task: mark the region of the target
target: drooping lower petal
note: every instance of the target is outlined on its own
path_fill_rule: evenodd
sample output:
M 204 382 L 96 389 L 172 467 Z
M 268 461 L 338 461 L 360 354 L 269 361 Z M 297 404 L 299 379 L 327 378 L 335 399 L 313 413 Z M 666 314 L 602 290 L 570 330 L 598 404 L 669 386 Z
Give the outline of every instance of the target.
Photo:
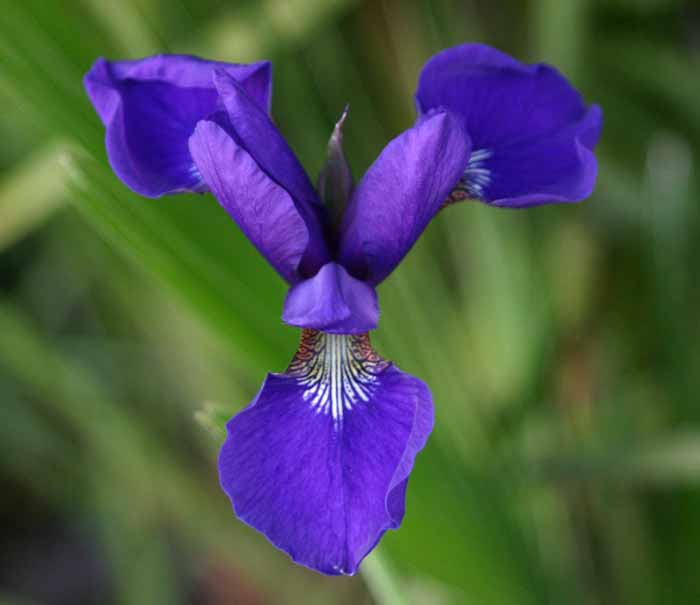
M 187 142 L 197 122 L 216 112 L 218 95 L 213 82 L 214 69 L 219 69 L 240 81 L 247 92 L 262 107 L 261 112 L 269 109 L 271 83 L 270 64 L 266 62 L 244 65 L 206 61 L 195 57 L 179 55 L 158 55 L 134 61 L 111 62 L 98 58 L 85 77 L 84 82 L 87 93 L 97 113 L 106 127 L 106 144 L 109 160 L 117 176 L 134 191 L 148 197 L 157 197 L 171 193 L 207 190 L 189 155 Z
M 481 174 L 486 176 L 487 182 L 476 197 L 494 206 L 521 208 L 553 203 L 577 202 L 586 199 L 593 191 L 597 175 L 597 161 L 592 149 L 598 138 L 602 122 L 600 109 L 594 105 L 580 122 L 549 136 L 525 141 L 518 141 L 496 148 L 490 156 L 484 159 Z M 465 175 L 468 182 L 474 178 L 467 171 Z M 593 144 L 585 144 L 593 138 Z
M 312 278 L 302 281 L 291 288 L 286 297 L 282 318 L 285 323 L 298 327 L 307 327 L 330 333 L 349 334 L 358 334 L 376 329 L 379 316 L 379 310 L 376 292 L 373 287 L 350 276 L 342 266 L 332 262 L 327 264 Z
M 437 110 L 420 119 L 416 125 L 390 142 L 368 170 L 355 189 L 342 223 L 339 257 L 340 261 L 354 276 L 376 285 L 386 278 L 409 251 L 458 181 L 468 162 L 470 151 L 469 137 L 460 118 L 449 112 Z
M 404 490 L 417 453 L 422 449 L 432 428 L 433 414 L 430 392 L 423 382 L 404 373 L 372 351 L 367 335 L 344 336 L 304 330 L 299 350 L 285 374 L 269 374 L 254 401 L 228 422 L 228 436 L 219 456 L 220 481 L 240 519 L 258 530 L 296 562 L 326 574 L 354 574 L 363 558 L 371 551 L 386 530 L 398 528 L 405 513 Z
M 428 112 L 437 107 L 444 107 L 458 114 L 464 119 L 473 147 L 472 155 L 455 191 L 450 195 L 449 202 L 472 198 L 497 206 L 525 207 L 549 203 L 580 201 L 590 195 L 596 180 L 597 164 L 593 153 L 602 125 L 602 115 L 599 106 L 587 107 L 582 97 L 556 69 L 544 64 L 526 65 L 493 48 L 478 44 L 467 44 L 440 52 L 428 62 L 421 73 L 416 98 L 419 111 Z

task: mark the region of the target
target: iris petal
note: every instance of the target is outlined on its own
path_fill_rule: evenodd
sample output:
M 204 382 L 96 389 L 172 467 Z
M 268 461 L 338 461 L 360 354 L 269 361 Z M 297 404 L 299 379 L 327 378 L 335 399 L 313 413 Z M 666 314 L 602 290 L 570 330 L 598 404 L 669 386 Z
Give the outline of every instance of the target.
M 372 550 L 386 530 L 398 528 L 404 516 L 406 483 L 416 456 L 425 444 L 433 424 L 432 398 L 425 384 L 377 356 L 370 347 L 368 335 L 344 336 L 304 330 L 299 351 L 285 374 L 269 374 L 253 403 L 228 422 L 228 436 L 219 456 L 220 481 L 240 519 L 260 531 L 296 562 L 329 575 L 354 574 L 363 558 Z
M 485 189 L 484 196 L 492 205 L 507 207 L 524 207 L 552 203 L 576 202 L 585 199 L 592 193 L 597 175 L 597 161 L 587 141 L 597 139 L 601 124 L 600 109 L 594 105 L 582 120 L 554 134 L 541 138 L 504 145 L 498 149 L 484 163 L 490 174 L 490 182 Z
M 494 206 L 523 207 L 546 203 L 578 201 L 591 194 L 596 178 L 596 162 L 592 151 L 599 136 L 602 124 L 602 114 L 597 106 L 587 107 L 581 96 L 557 70 L 544 64 L 526 65 L 493 48 L 478 44 L 467 44 L 443 51 L 428 61 L 421 74 L 416 97 L 419 110 L 425 113 L 436 107 L 444 107 L 460 115 L 465 121 L 477 160 L 471 161 L 458 188 L 467 195 L 453 195 L 451 200 L 472 196 Z
M 268 116 L 248 94 L 243 86 L 234 78 L 224 71 L 220 70 L 215 73 L 215 83 L 229 120 L 232 133 L 265 172 L 290 194 L 310 233 L 310 240 L 302 262 L 301 271 L 307 276 L 313 275 L 329 258 L 323 231 L 321 206 L 314 189 L 306 173 L 288 144 Z
M 339 260 L 356 277 L 375 286 L 387 277 L 409 251 L 458 181 L 468 162 L 470 150 L 469 137 L 460 118 L 451 112 L 435 111 L 419 120 L 417 124 L 389 143 L 358 184 L 346 211 L 341 228 Z
M 293 284 L 299 280 L 298 267 L 309 240 L 309 233 L 289 194 L 263 172 L 251 156 L 241 147 L 216 123 L 203 120 L 197 126 L 190 140 L 190 150 L 196 165 L 218 201 L 239 226 L 248 238 L 286 281 Z
M 190 158 L 187 142 L 197 122 L 216 111 L 218 95 L 213 82 L 213 70 L 218 67 L 238 80 L 263 108 L 269 108 L 271 83 L 270 63 L 265 62 L 248 65 L 228 64 L 201 60 L 195 57 L 176 55 L 159 55 L 135 61 L 110 62 L 99 58 L 86 75 L 84 81 L 86 90 L 98 114 L 106 127 L 106 144 L 109 160 L 117 176 L 134 191 L 148 197 L 158 197 L 162 195 L 187 191 L 202 191 L 207 189 Z

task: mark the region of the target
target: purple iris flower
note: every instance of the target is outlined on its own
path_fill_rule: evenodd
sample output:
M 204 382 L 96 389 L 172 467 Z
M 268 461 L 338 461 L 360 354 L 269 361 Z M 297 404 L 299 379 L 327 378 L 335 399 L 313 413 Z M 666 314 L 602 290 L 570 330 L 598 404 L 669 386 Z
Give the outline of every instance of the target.
M 514 208 L 585 199 L 594 187 L 597 166 L 593 152 L 603 121 L 598 106 L 587 107 L 578 92 L 553 67 L 523 64 L 488 46 L 469 44 L 446 50 L 432 58 L 421 72 L 416 98 L 419 115 L 414 126 L 391 141 L 355 187 L 341 148 L 344 113 L 330 138 L 327 161 L 316 190 L 269 116 L 271 81 L 270 63 L 239 65 L 210 62 L 190 57 L 161 55 L 137 61 L 111 62 L 99 59 L 84 78 L 87 92 L 106 128 L 107 155 L 115 172 L 132 190 L 150 197 L 186 191 L 211 192 L 252 243 L 290 286 L 282 314 L 284 322 L 303 329 L 299 348 L 286 372 L 269 374 L 251 404 L 228 422 L 228 435 L 219 457 L 220 480 L 238 516 L 301 564 L 328 574 L 353 574 L 387 529 L 398 529 L 404 515 L 406 485 L 417 454 L 424 446 L 434 423 L 431 393 L 422 381 L 403 372 L 372 350 L 368 333 L 377 326 L 379 311 L 375 288 L 391 274 L 441 207 L 463 199 Z

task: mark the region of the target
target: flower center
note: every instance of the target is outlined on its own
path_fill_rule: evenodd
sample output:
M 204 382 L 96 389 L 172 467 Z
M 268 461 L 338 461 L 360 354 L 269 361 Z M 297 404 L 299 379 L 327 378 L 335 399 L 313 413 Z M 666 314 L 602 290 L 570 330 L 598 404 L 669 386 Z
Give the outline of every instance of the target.
M 296 378 L 300 386 L 304 388 L 302 397 L 318 413 L 331 416 L 337 431 L 342 423 L 344 413 L 351 410 L 356 406 L 368 402 L 378 383 L 378 375 L 390 364 L 372 349 L 369 334 L 349 335 L 330 334 L 310 329 L 303 329 L 299 348 L 287 370 L 287 374 Z

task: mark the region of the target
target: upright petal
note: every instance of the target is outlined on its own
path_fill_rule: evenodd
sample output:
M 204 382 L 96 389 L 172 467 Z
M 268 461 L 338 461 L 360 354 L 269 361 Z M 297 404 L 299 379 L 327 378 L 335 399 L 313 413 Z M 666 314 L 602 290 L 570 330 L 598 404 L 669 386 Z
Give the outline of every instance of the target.
M 494 205 L 520 207 L 556 202 L 579 201 L 591 193 L 596 177 L 596 161 L 592 151 L 599 137 L 602 121 L 600 109 L 595 105 L 588 109 L 581 96 L 556 69 L 543 64 L 526 65 L 493 48 L 478 44 L 467 44 L 443 51 L 428 61 L 421 74 L 416 97 L 419 110 L 425 113 L 436 107 L 444 107 L 463 116 L 474 152 L 460 182 L 458 194 L 451 199 L 471 197 Z
M 332 262 L 326 264 L 314 277 L 300 282 L 290 289 L 285 300 L 282 318 L 285 323 L 298 327 L 311 328 L 337 334 L 357 334 L 370 331 L 377 327 L 379 310 L 376 292 L 373 287 L 350 276 L 342 266 Z
M 228 116 L 232 133 L 258 164 L 271 178 L 289 192 L 310 233 L 310 243 L 302 263 L 302 271 L 308 276 L 315 274 L 328 259 L 322 220 L 322 208 L 309 178 L 293 152 L 266 113 L 254 101 L 239 82 L 224 71 L 218 70 L 215 75 L 216 86 Z
M 375 285 L 387 277 L 408 252 L 459 180 L 468 162 L 470 151 L 469 137 L 460 118 L 449 112 L 437 110 L 424 117 L 414 126 L 389 143 L 358 184 L 342 221 L 339 260 L 356 277 Z
M 398 528 L 404 516 L 406 484 L 417 453 L 423 448 L 433 425 L 431 394 L 423 382 L 402 372 L 373 353 L 367 335 L 338 336 L 305 329 L 299 350 L 285 374 L 269 374 L 254 401 L 228 423 L 228 436 L 219 456 L 220 481 L 240 519 L 258 530 L 296 562 L 326 574 L 355 574 L 362 559 L 372 550 L 386 530 Z
M 239 226 L 248 238 L 286 281 L 294 284 L 299 280 L 298 267 L 309 242 L 309 233 L 289 194 L 262 171 L 253 158 L 241 147 L 216 123 L 204 120 L 198 123 L 190 141 L 189 147 L 196 166 L 217 200 Z
M 139 60 L 115 62 L 98 59 L 84 78 L 86 91 L 106 129 L 106 143 L 109 160 L 117 176 L 134 191 L 148 197 L 158 197 L 165 194 L 187 191 L 204 191 L 205 187 L 190 157 L 187 142 L 197 122 L 216 111 L 218 95 L 213 80 L 214 69 L 220 69 L 237 79 L 262 108 L 270 108 L 271 72 L 269 62 L 241 65 L 207 61 L 194 57 L 178 55 L 158 55 Z

